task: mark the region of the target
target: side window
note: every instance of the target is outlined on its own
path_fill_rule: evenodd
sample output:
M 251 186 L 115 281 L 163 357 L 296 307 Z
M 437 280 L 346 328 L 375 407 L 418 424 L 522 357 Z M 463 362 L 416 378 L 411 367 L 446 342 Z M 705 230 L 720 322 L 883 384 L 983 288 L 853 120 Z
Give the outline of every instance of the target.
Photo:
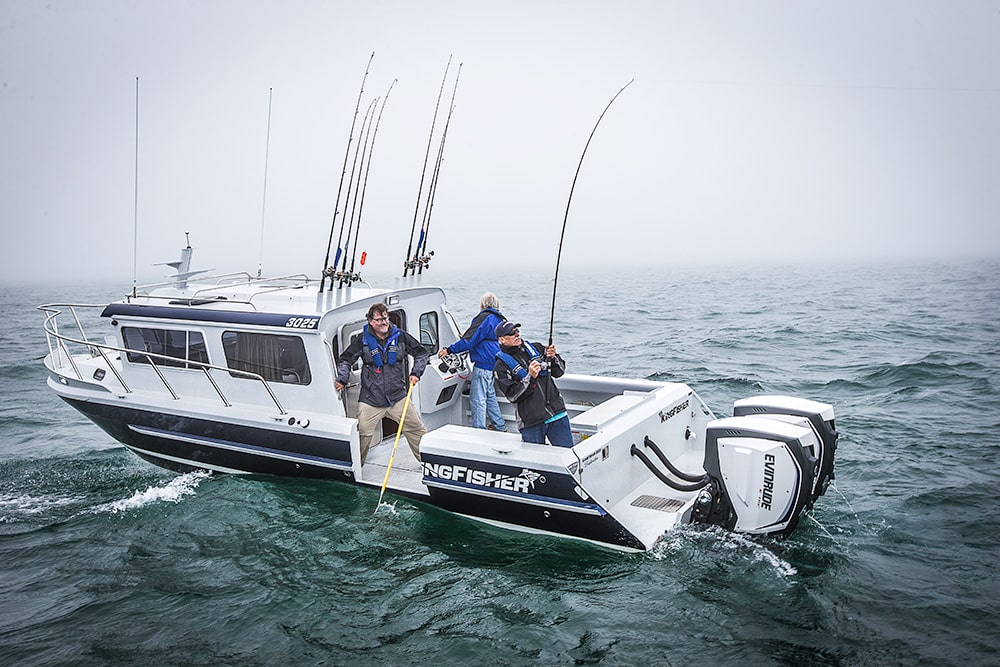
M 171 359 L 153 357 L 153 363 L 162 366 L 189 368 L 193 366 L 187 362 L 209 363 L 207 350 L 202 333 L 195 331 L 159 329 L 140 327 L 122 327 L 122 333 L 126 349 L 167 356 Z M 149 357 L 135 352 L 127 352 L 127 360 L 134 363 L 149 363 Z
M 419 319 L 420 331 L 420 342 L 431 355 L 436 355 L 439 349 L 438 316 L 436 312 L 428 312 L 421 315 Z
M 311 375 L 302 339 L 298 336 L 227 331 L 222 336 L 227 365 L 230 369 L 258 374 L 268 381 L 304 385 L 311 383 Z M 246 377 L 239 374 L 230 373 L 234 377 Z

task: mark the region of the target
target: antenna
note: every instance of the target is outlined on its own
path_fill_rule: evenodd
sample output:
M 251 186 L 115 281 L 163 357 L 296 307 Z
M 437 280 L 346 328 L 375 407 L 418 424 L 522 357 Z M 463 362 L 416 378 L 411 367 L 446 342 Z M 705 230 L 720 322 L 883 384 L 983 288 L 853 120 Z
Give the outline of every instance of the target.
M 269 91 L 267 125 L 265 147 L 264 175 L 263 186 L 262 206 L 260 239 L 260 250 L 257 277 L 259 280 L 262 276 L 262 262 L 264 239 L 264 231 L 266 204 L 266 194 L 269 150 L 269 141 L 273 87 Z
M 138 162 L 139 150 L 138 146 L 139 132 L 139 78 L 136 76 L 135 115 L 135 155 L 134 178 L 134 218 L 133 241 L 133 288 L 132 293 L 133 299 L 136 295 L 137 289 L 137 240 L 138 218 Z

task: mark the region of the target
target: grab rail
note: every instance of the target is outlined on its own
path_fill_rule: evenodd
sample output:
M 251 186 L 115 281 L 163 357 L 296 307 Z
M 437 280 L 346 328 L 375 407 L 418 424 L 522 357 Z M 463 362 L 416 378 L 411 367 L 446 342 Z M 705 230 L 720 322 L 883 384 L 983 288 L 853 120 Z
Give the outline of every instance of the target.
M 89 340 L 76 312 L 76 308 L 103 308 L 105 305 L 91 304 L 43 304 L 36 308 L 47 314 L 43 326 L 50 352 L 58 368 L 63 368 L 63 354 L 69 363 L 78 379 L 84 379 L 66 343 L 88 347 L 92 357 L 99 353 L 126 393 L 133 393 L 115 366 L 107 356 L 106 351 L 144 356 L 165 388 L 176 401 L 179 397 L 167 380 L 158 365 L 153 362 L 154 358 L 171 362 L 182 361 L 186 367 L 193 367 L 202 370 L 226 407 L 232 407 L 231 403 L 211 374 L 211 370 L 218 370 L 234 375 L 257 380 L 262 384 L 282 416 L 287 414 L 267 380 L 259 374 L 186 359 L 180 360 L 176 357 L 140 350 L 119 347 Z M 56 319 L 66 308 L 71 310 L 83 340 L 59 333 Z M 50 336 L 55 339 L 55 350 Z

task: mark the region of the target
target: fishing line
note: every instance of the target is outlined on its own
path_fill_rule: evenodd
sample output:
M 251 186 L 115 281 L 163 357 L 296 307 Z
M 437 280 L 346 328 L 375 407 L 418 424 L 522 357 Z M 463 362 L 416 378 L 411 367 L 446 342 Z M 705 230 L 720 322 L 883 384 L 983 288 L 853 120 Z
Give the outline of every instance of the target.
M 610 107 L 618 97 L 634 80 L 633 78 L 613 96 L 597 120 L 584 147 L 572 183 L 564 216 L 558 249 L 552 295 L 548 344 L 553 345 L 553 333 L 555 302 L 562 248 L 571 201 L 575 187 L 585 155 L 598 126 Z
M 375 52 L 373 51 L 366 67 L 358 97 L 356 107 L 352 121 L 350 133 L 343 164 L 341 177 L 335 204 L 325 256 L 321 270 L 321 277 L 319 291 L 321 294 L 324 290 L 327 270 L 329 266 L 329 260 L 336 220 L 347 163 L 350 155 L 350 149 L 353 139 L 355 124 L 364 90 L 364 87 Z M 333 283 L 331 276 L 331 288 Z
M 264 234 L 266 203 L 266 195 L 269 153 L 269 140 L 271 121 L 271 115 L 273 88 L 269 88 L 268 110 L 265 149 L 264 174 L 263 185 L 262 207 L 260 237 L 260 250 L 257 277 L 259 280 L 262 276 L 262 261 L 264 241 Z
M 404 263 L 403 277 L 407 277 L 407 270 L 411 268 L 411 254 L 413 247 L 413 240 L 420 209 L 420 203 L 423 192 L 423 188 L 432 140 L 441 98 L 446 81 L 451 61 L 453 56 L 450 54 L 446 67 L 444 76 L 439 91 L 432 120 L 431 129 L 428 139 L 418 192 L 413 221 L 411 225 L 411 231 Z

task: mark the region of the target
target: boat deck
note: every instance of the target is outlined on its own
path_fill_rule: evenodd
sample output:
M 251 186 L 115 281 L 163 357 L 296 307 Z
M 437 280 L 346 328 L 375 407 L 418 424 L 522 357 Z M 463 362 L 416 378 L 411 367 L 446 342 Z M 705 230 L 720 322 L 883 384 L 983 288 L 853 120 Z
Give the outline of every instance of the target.
M 405 437 L 400 438 L 387 485 L 388 489 L 401 491 L 411 494 L 430 495 L 422 481 L 423 473 L 420 464 L 413 456 Z M 362 476 L 358 481 L 362 484 L 381 487 L 391 458 L 395 434 L 372 446 L 368 452 L 367 459 L 362 469 Z

